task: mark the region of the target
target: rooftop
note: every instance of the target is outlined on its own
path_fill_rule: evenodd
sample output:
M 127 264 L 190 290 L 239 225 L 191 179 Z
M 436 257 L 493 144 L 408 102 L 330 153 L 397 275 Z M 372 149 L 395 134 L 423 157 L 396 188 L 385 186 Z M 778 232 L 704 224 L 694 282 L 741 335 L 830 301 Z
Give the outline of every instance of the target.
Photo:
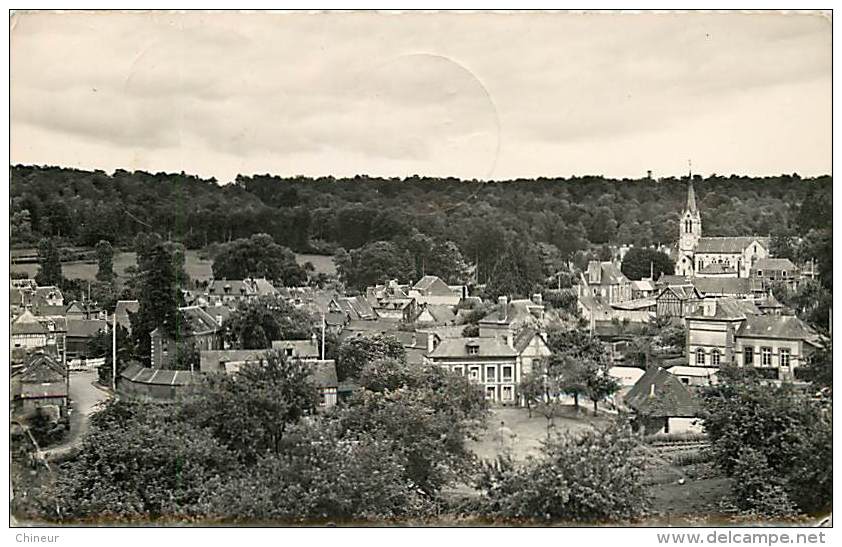
M 639 414 L 652 417 L 694 417 L 700 411 L 700 404 L 696 397 L 683 385 L 679 379 L 662 368 L 656 367 L 650 367 L 639 379 L 624 398 L 625 403 Z
M 447 338 L 442 340 L 432 353 L 427 354 L 431 358 L 475 358 L 498 357 L 509 357 L 514 358 L 518 355 L 516 351 L 507 345 L 502 341 L 495 337 L 487 338 Z M 476 353 L 468 353 L 468 347 L 476 348 Z

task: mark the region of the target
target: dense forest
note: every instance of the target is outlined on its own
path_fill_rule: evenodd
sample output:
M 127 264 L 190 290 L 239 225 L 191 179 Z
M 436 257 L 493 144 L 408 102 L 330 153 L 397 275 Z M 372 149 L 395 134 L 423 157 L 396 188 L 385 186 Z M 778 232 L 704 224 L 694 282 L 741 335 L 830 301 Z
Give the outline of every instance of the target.
M 369 263 L 391 252 L 390 272 L 436 273 L 437 262 L 445 277 L 458 278 L 472 265 L 477 267 L 476 280 L 489 281 L 508 255 L 536 264 L 550 256 L 565 260 L 615 244 L 672 245 L 677 237 L 679 215 L 686 201 L 687 178 L 609 180 L 600 176 L 487 182 L 420 177 L 385 179 L 361 175 L 350 179 L 259 176 L 239 176 L 229 185 L 191 175 L 119 171 L 111 173 L 54 167 L 16 166 L 11 168 L 11 242 L 13 247 L 33 246 L 47 236 L 67 245 L 91 247 L 104 240 L 119 248 L 130 247 L 138 233 L 154 232 L 194 250 L 263 233 L 269 234 L 276 243 L 297 252 L 338 253 L 350 270 L 352 263 Z M 705 235 L 774 235 L 787 246 L 818 231 L 828 234 L 832 220 L 832 178 L 802 178 L 796 174 L 771 177 L 693 176 Z M 390 242 L 368 249 L 375 242 Z M 369 281 L 360 274 L 359 284 Z

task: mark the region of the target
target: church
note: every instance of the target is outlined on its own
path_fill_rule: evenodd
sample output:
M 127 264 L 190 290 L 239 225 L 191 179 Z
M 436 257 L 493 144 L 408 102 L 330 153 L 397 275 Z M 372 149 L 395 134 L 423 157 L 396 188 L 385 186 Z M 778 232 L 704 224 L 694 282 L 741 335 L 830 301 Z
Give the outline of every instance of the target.
M 720 237 L 703 237 L 701 216 L 696 201 L 692 178 L 689 183 L 686 207 L 682 214 L 679 229 L 679 238 L 675 266 L 675 274 L 690 277 L 723 277 L 748 278 L 752 268 L 758 260 L 769 257 L 769 238 L 756 236 Z

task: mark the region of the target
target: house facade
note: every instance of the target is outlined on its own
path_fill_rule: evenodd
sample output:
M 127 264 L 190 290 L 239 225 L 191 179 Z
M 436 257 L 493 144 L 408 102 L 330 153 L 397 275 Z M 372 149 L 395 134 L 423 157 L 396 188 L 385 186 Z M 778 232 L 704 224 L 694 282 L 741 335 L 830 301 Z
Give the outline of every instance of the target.
M 786 258 L 765 258 L 757 261 L 751 271 L 751 277 L 760 280 L 764 288 L 768 288 L 778 282 L 782 282 L 791 290 L 796 290 L 801 276 L 800 269 L 790 260 Z
M 687 337 L 687 366 L 717 368 L 735 363 L 735 352 L 737 332 L 747 317 L 761 313 L 751 302 L 732 299 L 706 299 L 701 303 L 700 312 L 686 317 Z
M 797 370 L 805 365 L 810 356 L 821 344 L 820 337 L 801 320 L 795 316 L 765 315 L 748 317 L 740 326 L 736 334 L 734 349 L 737 365 L 745 367 L 753 367 L 768 379 L 787 381 L 797 380 Z
M 442 367 L 456 374 L 468 377 L 472 381 L 482 386 L 487 400 L 505 405 L 518 405 L 517 385 L 522 377 L 518 365 L 518 353 L 512 347 L 495 337 L 479 338 L 457 338 L 443 339 L 433 351 L 427 354 L 428 362 Z
M 180 334 L 178 343 L 174 340 L 159 326 L 150 333 L 151 343 L 151 366 L 156 369 L 167 368 L 175 357 L 179 343 L 194 346 L 198 351 L 222 349 L 221 327 L 212 316 L 199 306 L 180 307 L 179 312 L 183 320 L 179 326 Z
M 45 414 L 52 422 L 68 418 L 69 390 L 69 377 L 66 366 L 52 355 L 46 352 L 39 351 L 30 355 L 23 365 L 13 367 L 10 379 L 10 391 L 13 414 L 19 419 L 26 419 L 38 413 Z
M 615 263 L 609 262 L 590 261 L 586 272 L 581 274 L 577 290 L 579 298 L 584 294 L 588 294 L 602 303 L 609 304 L 626 301 L 632 299 L 632 284 Z

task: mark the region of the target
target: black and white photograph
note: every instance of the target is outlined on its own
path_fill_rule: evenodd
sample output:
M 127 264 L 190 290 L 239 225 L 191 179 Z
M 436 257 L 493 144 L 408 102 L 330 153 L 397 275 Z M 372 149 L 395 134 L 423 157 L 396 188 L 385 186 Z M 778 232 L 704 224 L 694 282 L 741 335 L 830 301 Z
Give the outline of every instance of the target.
M 587 528 L 582 536 L 544 536 L 543 545 L 575 544 L 608 528 L 656 528 L 639 545 L 691 543 L 824 543 L 832 523 L 833 467 L 832 348 L 833 84 L 832 11 L 206 10 L 21 10 L 9 10 L 9 424 L 10 536 L 16 543 L 56 543 L 84 530 L 87 546 L 120 544 L 119 539 L 184 545 L 192 536 L 143 535 L 147 528 L 378 528 Z

